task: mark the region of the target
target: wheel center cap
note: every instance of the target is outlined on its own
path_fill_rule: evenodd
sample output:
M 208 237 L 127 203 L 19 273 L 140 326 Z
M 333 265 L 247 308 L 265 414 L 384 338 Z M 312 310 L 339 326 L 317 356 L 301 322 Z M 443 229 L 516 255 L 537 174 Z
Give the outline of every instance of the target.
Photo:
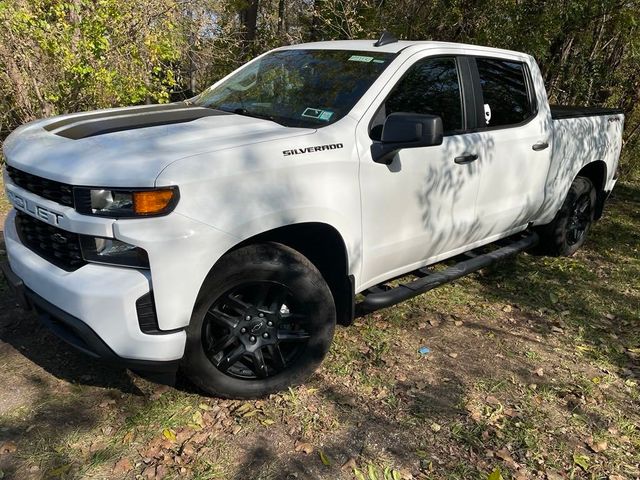
M 255 334 L 258 333 L 260 333 L 263 328 L 265 324 L 265 321 L 261 320 L 251 326 L 250 331 Z

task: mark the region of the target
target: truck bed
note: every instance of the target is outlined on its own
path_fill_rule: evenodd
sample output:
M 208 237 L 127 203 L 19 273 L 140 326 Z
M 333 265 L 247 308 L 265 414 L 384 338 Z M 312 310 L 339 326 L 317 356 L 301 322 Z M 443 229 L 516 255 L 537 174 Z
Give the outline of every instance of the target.
M 566 106 L 552 105 L 550 106 L 552 119 L 562 119 L 583 117 L 605 115 L 615 115 L 623 113 L 623 110 L 618 108 L 592 107 Z

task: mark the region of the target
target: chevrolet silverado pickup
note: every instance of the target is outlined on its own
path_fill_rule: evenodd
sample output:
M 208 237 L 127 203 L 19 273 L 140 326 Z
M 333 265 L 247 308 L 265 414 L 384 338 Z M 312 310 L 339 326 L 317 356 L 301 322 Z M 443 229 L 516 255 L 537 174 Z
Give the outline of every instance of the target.
M 4 143 L 6 195 L 14 207 L 6 219 L 4 231 L 8 262 L 3 265 L 4 274 L 22 304 L 34 309 L 44 324 L 73 346 L 91 356 L 118 363 L 163 381 L 180 371 L 208 394 L 253 399 L 303 381 L 318 367 L 330 347 L 336 324 L 348 325 L 357 316 L 403 301 L 510 255 L 534 248 L 552 255 L 571 255 L 583 244 L 592 222 L 598 219 L 616 180 L 624 117 L 618 109 L 549 106 L 541 72 L 530 54 L 477 46 L 426 41 L 398 41 L 384 34 L 379 41 L 332 41 L 282 47 L 263 54 L 188 101 L 69 114 L 35 121 L 16 129 Z

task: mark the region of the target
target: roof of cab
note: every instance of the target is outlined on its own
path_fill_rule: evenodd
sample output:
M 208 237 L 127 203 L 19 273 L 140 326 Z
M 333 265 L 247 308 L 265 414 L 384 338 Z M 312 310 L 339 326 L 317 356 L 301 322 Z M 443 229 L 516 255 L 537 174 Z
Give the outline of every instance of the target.
M 375 47 L 376 40 L 338 40 L 336 41 L 327 41 L 307 43 L 280 47 L 278 50 L 287 49 L 343 50 L 377 52 L 398 53 L 406 48 L 415 46 L 432 47 L 446 47 L 479 51 L 497 54 L 525 55 L 521 52 L 513 51 L 482 46 L 458 43 L 430 41 L 411 41 L 401 40 L 381 46 Z

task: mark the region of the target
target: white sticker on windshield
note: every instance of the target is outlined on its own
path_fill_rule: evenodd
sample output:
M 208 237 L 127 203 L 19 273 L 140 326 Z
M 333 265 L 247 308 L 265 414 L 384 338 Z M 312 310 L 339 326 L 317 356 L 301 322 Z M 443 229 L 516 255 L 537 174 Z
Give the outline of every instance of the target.
M 374 57 L 358 55 L 353 55 L 347 60 L 352 61 L 354 61 L 368 63 L 374 60 Z
M 306 108 L 302 114 L 303 117 L 312 118 L 324 121 L 328 121 L 333 117 L 334 112 L 319 109 L 311 108 Z

